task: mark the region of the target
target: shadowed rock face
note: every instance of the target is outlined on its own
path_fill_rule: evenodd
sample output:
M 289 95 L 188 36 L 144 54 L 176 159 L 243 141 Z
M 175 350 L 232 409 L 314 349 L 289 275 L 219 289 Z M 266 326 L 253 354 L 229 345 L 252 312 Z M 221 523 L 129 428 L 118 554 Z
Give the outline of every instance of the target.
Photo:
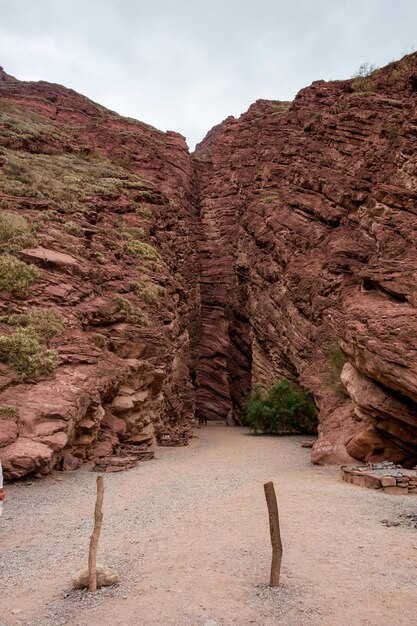
M 36 231 L 13 248 L 3 240 L 3 248 L 42 273 L 25 294 L 1 292 L 0 335 L 16 332 L 9 315 L 53 307 L 65 322 L 60 336 L 44 339 L 44 347 L 58 351 L 59 363 L 53 373 L 37 380 L 23 379 L 11 368 L 0 366 L 0 455 L 7 477 L 18 477 L 34 471 L 46 472 L 72 456 L 85 460 L 116 453 L 123 443 L 150 446 L 164 434 L 180 438 L 190 436 L 195 414 L 240 423 L 242 400 L 254 383 L 269 385 L 281 377 L 295 379 L 312 391 L 320 411 L 319 438 L 312 451 L 312 461 L 320 463 L 389 459 L 412 466 L 417 460 L 416 246 L 417 218 L 416 159 L 417 123 L 417 56 L 411 55 L 366 78 L 330 83 L 319 81 L 299 93 L 293 103 L 258 101 L 238 119 L 229 118 L 213 129 L 190 157 L 183 138 L 117 115 L 63 87 L 42 83 L 22 83 L 0 71 L 0 209 L 25 217 Z M 347 360 L 342 377 L 346 392 L 341 395 L 326 382 L 330 345 L 339 344 Z

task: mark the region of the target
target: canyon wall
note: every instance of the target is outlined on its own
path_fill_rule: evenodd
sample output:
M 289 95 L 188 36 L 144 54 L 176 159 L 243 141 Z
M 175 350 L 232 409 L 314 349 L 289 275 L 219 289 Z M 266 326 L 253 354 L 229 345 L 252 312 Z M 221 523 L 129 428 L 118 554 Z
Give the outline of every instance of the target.
M 415 338 L 417 258 L 416 242 L 417 212 L 416 157 L 417 121 L 417 55 L 411 55 L 369 75 L 331 83 L 318 81 L 300 92 L 293 102 L 258 101 L 238 119 L 229 118 L 212 130 L 197 148 L 203 240 L 200 249 L 201 267 L 202 337 L 199 350 L 197 402 L 199 411 L 214 416 L 229 414 L 239 421 L 241 399 L 254 383 L 268 386 L 281 377 L 297 380 L 313 392 L 320 414 L 319 438 L 311 454 L 314 462 L 347 462 L 353 458 L 369 461 L 389 458 L 411 466 L 417 459 L 416 419 L 417 345 Z M 342 378 L 345 386 L 328 383 L 334 349 L 346 363 Z
M 178 133 L 164 132 L 111 112 L 68 89 L 46 83 L 23 83 L 0 71 L 0 336 L 0 455 L 7 478 L 63 467 L 73 459 L 87 461 L 122 450 L 125 444 L 153 448 L 159 439 L 185 440 L 191 435 L 196 415 L 240 424 L 242 400 L 256 382 L 268 386 L 281 377 L 291 378 L 312 391 L 320 413 L 319 438 L 312 451 L 312 461 L 320 463 L 389 459 L 409 465 L 417 462 L 417 350 L 416 329 L 417 219 L 416 154 L 417 132 L 417 56 L 411 55 L 369 75 L 330 83 L 318 81 L 300 92 L 293 102 L 258 101 L 238 119 L 230 117 L 211 130 L 192 156 Z M 6 355 L 6 344 L 31 352 L 30 366 Z M 344 365 L 340 380 L 331 380 L 332 353 Z M 11 285 L 7 272 L 32 278 Z M 55 367 L 38 368 L 48 357 Z
M 162 436 L 184 441 L 193 433 L 195 396 L 192 380 L 195 369 L 199 313 L 199 261 L 197 252 L 194 168 L 184 138 L 173 132 L 164 133 L 137 121 L 120 117 L 74 92 L 57 85 L 16 81 L 3 72 L 0 81 L 0 236 L 2 248 L 0 322 L 0 334 L 13 339 L 12 347 L 27 361 L 16 363 L 3 355 L 0 376 L 0 455 L 6 477 L 18 477 L 34 471 L 47 472 L 53 467 L 74 466 L 74 460 L 91 460 L 119 451 L 123 445 L 136 445 L 151 449 Z M 18 259 L 17 274 L 37 266 L 37 278 L 22 290 L 13 284 L 15 260 L 10 267 L 9 259 Z M 38 371 L 29 363 L 52 354 L 57 365 L 52 372 Z M 40 354 L 33 348 L 33 334 L 44 352 Z M 54 324 L 62 327 L 55 333 Z

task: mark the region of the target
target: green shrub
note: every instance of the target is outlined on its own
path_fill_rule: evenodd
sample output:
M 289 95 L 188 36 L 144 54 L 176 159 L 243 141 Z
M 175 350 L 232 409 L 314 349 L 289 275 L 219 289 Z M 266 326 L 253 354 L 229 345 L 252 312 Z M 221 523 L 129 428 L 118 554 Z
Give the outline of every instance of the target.
M 91 341 L 99 348 L 102 349 L 107 349 L 108 344 L 108 340 L 106 336 L 100 333 L 91 333 L 90 336 Z
M 19 418 L 19 410 L 16 406 L 6 405 L 2 405 L 4 406 L 0 406 L 0 419 L 15 421 Z
M 281 195 L 277 193 L 275 194 L 264 194 L 260 197 L 260 201 L 264 204 L 269 204 L 280 201 L 281 199 Z
M 63 319 L 57 311 L 50 309 L 29 309 L 26 313 L 20 314 L 14 314 L 1 317 L 0 320 L 9 325 L 32 328 L 38 336 L 46 340 L 56 337 L 62 334 L 64 327 Z
M 0 291 L 9 291 L 16 294 L 22 294 L 41 276 L 41 270 L 35 266 L 27 264 L 10 255 L 0 255 Z
M 363 93 L 370 93 L 374 91 L 374 86 L 370 78 L 364 76 L 360 76 L 355 78 L 351 81 L 351 87 L 354 92 Z
M 152 209 L 150 205 L 142 203 L 140 203 L 136 206 L 135 211 L 135 213 L 143 217 L 146 217 L 151 215 L 152 213 Z
M 389 141 L 394 142 L 398 138 L 399 130 L 398 126 L 395 124 L 390 124 L 392 125 L 387 125 L 383 130 L 384 135 Z
M 98 263 L 103 264 L 107 263 L 106 262 L 105 256 L 99 251 L 94 251 L 94 253 L 93 254 Z
M 52 372 L 57 365 L 58 357 L 56 350 L 44 350 L 39 342 L 39 338 L 33 328 L 18 328 L 12 336 L 0 336 L 0 361 L 16 371 L 24 379 L 35 379 Z
M 151 283 L 145 283 L 133 282 L 129 284 L 129 288 L 143 301 L 150 304 L 153 304 L 157 302 L 159 298 L 159 296 L 164 294 L 163 288 L 155 285 Z
M 157 253 L 155 249 L 150 245 L 144 242 L 136 240 L 130 240 L 127 244 L 126 248 L 128 252 L 138 257 L 148 260 L 156 260 L 159 258 Z
M 320 123 L 322 119 L 322 114 L 318 112 L 311 112 L 309 116 L 309 120 L 303 129 L 306 133 L 313 129 L 316 125 L 316 123 Z
M 120 296 L 115 296 L 113 299 L 118 306 L 120 311 L 125 315 L 127 319 L 131 320 L 133 322 L 143 326 L 147 326 L 149 322 L 146 313 L 139 309 L 126 299 Z
M 120 230 L 120 235 L 123 239 L 128 240 L 140 239 L 144 238 L 146 234 L 145 230 L 141 227 L 133 227 L 129 228 L 125 226 L 124 229 Z
M 27 247 L 32 247 L 38 244 L 38 239 L 34 236 L 33 229 L 24 217 L 16 213 L 8 211 L 0 211 L 0 245 L 3 250 L 9 252 L 17 251 Z
M 340 378 L 343 367 L 346 362 L 346 358 L 339 345 L 337 342 L 333 342 L 329 348 L 328 358 L 326 364 L 326 371 L 325 384 L 339 395 L 343 396 L 346 395 L 346 391 L 342 383 Z
M 317 410 L 310 393 L 284 379 L 276 383 L 270 388 L 266 390 L 258 384 L 250 397 L 246 399 L 243 405 L 243 414 L 245 423 L 256 433 L 260 432 L 270 434 L 302 433 L 301 432 L 315 433 L 317 429 Z
M 64 230 L 65 229 L 69 234 L 74 235 L 79 235 L 82 231 L 81 227 L 77 224 L 71 221 L 67 221 L 63 223 Z

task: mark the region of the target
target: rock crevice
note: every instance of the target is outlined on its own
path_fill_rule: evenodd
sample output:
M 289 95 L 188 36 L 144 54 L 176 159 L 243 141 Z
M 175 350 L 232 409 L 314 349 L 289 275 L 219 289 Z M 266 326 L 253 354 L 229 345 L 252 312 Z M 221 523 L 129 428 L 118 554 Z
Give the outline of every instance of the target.
M 415 53 L 374 73 L 362 81 L 315 82 L 289 102 L 259 100 L 238 119 L 230 117 L 213 129 L 190 156 L 183 137 L 119 116 L 66 88 L 46 83 L 22 83 L 0 71 L 0 208 L 19 229 L 9 237 L 0 226 L 0 254 L 38 268 L 24 295 L 6 286 L 0 295 L 0 334 L 10 338 L 17 329 L 16 315 L 28 316 L 32 310 L 55 310 L 64 322 L 59 337 L 38 337 L 44 349 L 57 351 L 57 369 L 37 379 L 25 378 L 5 363 L 0 366 L 0 455 L 8 478 L 58 468 L 66 457 L 88 461 L 111 456 L 120 445 L 153 447 L 157 441 L 185 442 L 198 416 L 240 424 L 242 401 L 254 384 L 270 385 L 280 377 L 295 380 L 312 391 L 320 411 L 319 438 L 311 453 L 316 463 L 390 460 L 412 466 L 417 460 L 416 380 L 417 348 L 415 344 L 417 241 L 416 129 L 417 125 L 416 91 L 417 59 Z M 342 378 L 347 393 L 328 385 L 329 348 L 337 343 L 347 363 Z

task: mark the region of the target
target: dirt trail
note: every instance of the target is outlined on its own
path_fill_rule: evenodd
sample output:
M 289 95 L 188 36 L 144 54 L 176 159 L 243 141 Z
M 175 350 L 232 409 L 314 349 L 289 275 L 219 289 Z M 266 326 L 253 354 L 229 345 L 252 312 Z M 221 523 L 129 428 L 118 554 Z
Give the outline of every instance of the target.
M 188 448 L 158 450 L 157 459 L 124 473 L 105 476 L 104 525 L 99 547 L 99 561 L 113 567 L 121 574 L 121 585 L 92 594 L 70 591 L 70 576 L 85 564 L 91 527 L 96 474 L 83 470 L 65 475 L 55 472 L 43 481 L 29 480 L 8 486 L 5 512 L 0 522 L 0 624 L 27 626 L 233 626 L 285 626 L 417 626 L 416 602 L 417 532 L 413 525 L 385 526 L 381 520 L 396 521 L 403 515 L 417 514 L 417 498 L 410 496 L 391 496 L 340 482 L 337 467 L 311 467 L 308 451 L 300 448 L 300 438 L 250 437 L 245 429 L 230 429 L 216 423 L 200 429 Z M 273 478 L 279 501 L 284 552 L 281 588 L 274 590 L 267 588 L 270 562 L 269 528 L 262 483 Z

